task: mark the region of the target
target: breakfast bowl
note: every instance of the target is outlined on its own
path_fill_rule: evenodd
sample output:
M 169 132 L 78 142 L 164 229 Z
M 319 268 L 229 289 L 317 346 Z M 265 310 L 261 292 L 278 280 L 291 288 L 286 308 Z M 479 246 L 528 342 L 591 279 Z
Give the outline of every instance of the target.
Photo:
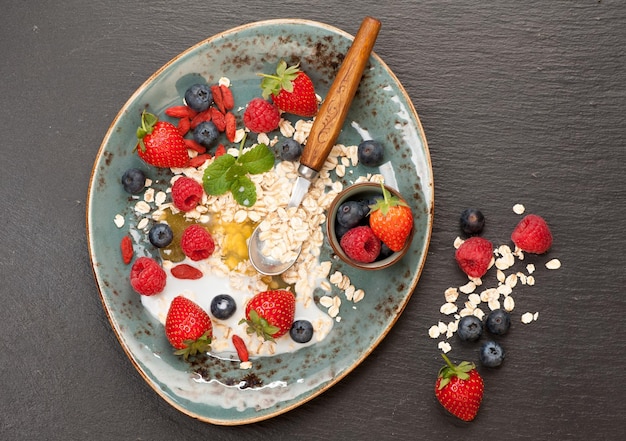
M 359 216 L 360 220 L 353 228 L 369 227 L 369 208 L 379 198 L 383 198 L 383 186 L 390 195 L 395 197 L 406 203 L 406 201 L 397 190 L 389 186 L 374 182 L 361 182 L 349 186 L 339 193 L 329 207 L 326 225 L 326 232 L 329 244 L 337 257 L 352 267 L 365 270 L 379 270 L 390 267 L 402 259 L 410 248 L 415 229 L 413 225 L 402 249 L 394 252 L 382 242 L 378 241 L 370 234 L 371 239 L 380 244 L 380 251 L 375 253 L 376 255 L 371 262 L 358 260 L 349 256 L 344 249 L 341 240 L 343 236 L 350 228 L 341 225 L 339 217 L 341 216 L 340 212 L 346 203 L 353 203 L 367 214 Z

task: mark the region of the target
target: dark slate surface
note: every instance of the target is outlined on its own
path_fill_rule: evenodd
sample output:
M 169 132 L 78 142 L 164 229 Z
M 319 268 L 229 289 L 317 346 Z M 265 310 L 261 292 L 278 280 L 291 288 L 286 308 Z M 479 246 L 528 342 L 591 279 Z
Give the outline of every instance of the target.
M 0 256 L 1 296 L 0 439 L 98 440 L 271 439 L 442 439 L 621 440 L 626 410 L 624 398 L 626 374 L 624 227 L 626 152 L 626 5 L 620 0 L 459 2 L 422 0 L 300 2 L 248 1 L 243 5 L 220 2 L 142 1 L 4 2 L 0 19 L 0 86 L 2 241 Z M 329 391 L 287 414 L 247 427 L 221 427 L 195 421 L 166 404 L 140 377 L 121 349 L 106 318 L 90 269 L 85 234 L 85 204 L 91 167 L 101 141 L 115 114 L 137 87 L 169 59 L 208 36 L 247 22 L 277 17 L 299 17 L 326 22 L 354 34 L 364 14 L 374 15 L 384 23 L 375 49 L 397 75 L 415 104 L 428 137 L 435 178 L 435 222 L 428 260 L 416 292 L 391 333 L 363 364 Z M 433 397 L 433 384 L 441 361 L 436 340 L 428 338 L 427 329 L 443 317 L 439 312 L 445 288 L 465 283 L 452 258 L 458 212 L 469 205 L 481 207 L 488 219 L 487 236 L 497 243 L 505 243 L 516 217 L 510 209 L 517 202 L 550 221 L 556 241 L 548 257 L 559 257 L 564 267 L 551 273 L 538 265 L 536 286 L 518 291 L 513 332 L 507 338 L 508 360 L 501 370 L 484 371 L 487 393 L 477 420 L 463 425 L 444 414 Z M 476 359 L 475 348 L 454 346 L 452 357 Z M 524 311 L 540 311 L 539 320 L 525 327 L 518 320 Z

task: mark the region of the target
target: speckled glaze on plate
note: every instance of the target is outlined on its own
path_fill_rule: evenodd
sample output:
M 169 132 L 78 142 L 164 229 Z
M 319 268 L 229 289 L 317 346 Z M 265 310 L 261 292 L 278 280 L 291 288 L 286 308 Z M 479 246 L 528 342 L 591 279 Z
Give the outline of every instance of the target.
M 334 257 L 326 239 L 320 259 L 333 261 L 333 269 L 348 275 L 356 286 L 365 288 L 365 299 L 353 305 L 346 301 L 340 311 L 341 319 L 322 342 L 289 354 L 255 360 L 253 370 L 241 370 L 238 363 L 208 357 L 189 363 L 173 355 L 162 325 L 145 310 L 138 295 L 131 289 L 128 279 L 129 267 L 120 260 L 119 241 L 138 220 L 133 211 L 134 202 L 120 185 L 120 177 L 127 168 L 143 168 L 158 188 L 169 180 L 170 170 L 157 170 L 144 164 L 133 152 L 136 143 L 135 133 L 144 107 L 161 115 L 166 107 L 180 103 L 185 90 L 201 76 L 211 84 L 223 76 L 231 79 L 236 102 L 235 109 L 243 107 L 254 96 L 260 95 L 258 72 L 269 72 L 281 58 L 290 63 L 298 62 L 311 77 L 319 94 L 324 96 L 352 40 L 352 36 L 334 27 L 306 20 L 288 19 L 251 23 L 216 35 L 192 47 L 169 62 L 148 79 L 130 98 L 117 115 L 103 141 L 94 164 L 89 190 L 87 212 L 87 234 L 92 267 L 106 314 L 123 348 L 143 378 L 168 403 L 192 417 L 215 424 L 236 425 L 263 420 L 295 408 L 323 392 L 349 373 L 365 359 L 390 330 L 409 301 L 423 268 L 431 233 L 433 214 L 433 175 L 426 139 L 413 105 L 395 76 L 376 54 L 372 54 L 338 142 L 353 146 L 368 137 L 385 142 L 388 162 L 380 167 L 387 184 L 398 189 L 409 202 L 415 216 L 415 234 L 410 250 L 398 264 L 380 271 L 370 272 L 353 268 Z M 345 175 L 344 184 L 349 185 L 360 174 L 372 172 L 359 166 L 354 173 Z M 118 213 L 126 219 L 126 226 L 118 229 L 113 220 Z M 139 255 L 151 255 L 155 251 L 148 244 L 137 251 Z

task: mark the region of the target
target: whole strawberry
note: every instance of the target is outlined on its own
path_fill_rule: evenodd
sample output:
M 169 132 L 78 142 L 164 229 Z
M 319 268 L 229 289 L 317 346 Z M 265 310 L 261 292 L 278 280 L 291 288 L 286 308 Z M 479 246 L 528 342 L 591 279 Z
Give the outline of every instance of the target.
M 268 290 L 256 294 L 247 304 L 245 310 L 245 318 L 238 322 L 241 324 L 245 323 L 248 325 L 247 332 L 249 335 L 255 333 L 266 340 L 274 341 L 274 339 L 286 334 L 289 330 L 294 320 L 295 308 L 295 297 L 292 292 L 285 290 Z
M 260 74 L 263 78 L 261 85 L 263 97 L 267 99 L 271 97 L 274 103 L 282 111 L 296 115 L 306 117 L 311 117 L 317 114 L 318 108 L 318 104 L 314 86 L 310 78 L 307 74 L 300 70 L 298 65 L 288 67 L 285 61 L 281 60 L 277 66 L 275 75 Z
M 210 350 L 210 345 L 212 337 L 212 323 L 208 314 L 198 305 L 185 297 L 179 295 L 175 297 L 170 306 L 166 319 L 165 328 L 166 336 L 173 347 L 176 349 L 175 354 L 182 355 L 186 359 L 191 356 Z
M 489 268 L 493 257 L 493 244 L 487 239 L 477 236 L 473 236 L 463 242 L 455 252 L 455 258 L 459 266 L 464 273 L 471 277 L 478 278 L 483 276 Z
M 138 143 L 137 148 L 138 155 L 147 163 L 156 167 L 164 168 L 175 167 L 183 167 L 188 163 L 189 159 L 186 145 L 184 139 L 179 130 L 176 126 L 168 122 L 159 120 L 157 116 L 145 111 L 142 114 L 141 125 L 137 130 Z
M 457 365 L 453 364 L 444 353 L 442 355 L 447 364 L 440 369 L 435 386 L 435 396 L 445 409 L 455 416 L 465 421 L 472 421 L 476 416 L 482 400 L 484 392 L 484 383 L 482 378 L 476 369 L 474 364 L 464 361 Z
M 369 224 L 375 235 L 394 252 L 399 251 L 403 249 L 413 229 L 413 215 L 409 206 L 404 201 L 397 197 L 390 194 L 388 190 L 381 184 L 383 193 L 383 197 L 370 207 L 370 215 Z
M 553 238 L 550 230 L 545 220 L 540 216 L 533 214 L 529 214 L 520 221 L 512 233 L 511 238 L 517 247 L 529 253 L 542 254 L 548 251 L 552 244 Z

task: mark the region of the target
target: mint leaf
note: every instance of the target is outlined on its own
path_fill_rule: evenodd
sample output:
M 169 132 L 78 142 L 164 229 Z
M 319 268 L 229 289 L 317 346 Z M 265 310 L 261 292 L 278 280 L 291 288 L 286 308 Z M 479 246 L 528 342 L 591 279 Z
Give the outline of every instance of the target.
M 246 165 L 237 162 L 231 166 L 228 170 L 225 175 L 226 179 L 230 182 L 233 182 L 239 178 L 247 175 L 248 171 Z
M 269 171 L 274 165 L 275 159 L 274 155 L 266 144 L 259 144 L 252 149 L 241 155 L 236 161 L 240 164 L 245 164 L 248 173 L 253 174 L 260 174 Z
M 236 161 L 232 155 L 226 154 L 218 157 L 205 169 L 203 176 L 203 186 L 206 193 L 215 196 L 223 194 L 229 190 L 231 185 L 232 180 L 228 180 L 227 173 Z
M 256 202 L 257 195 L 256 194 L 256 188 L 253 182 L 248 177 L 244 175 L 239 177 L 231 183 L 230 190 L 233 195 L 234 199 L 241 205 L 247 207 L 253 206 Z

